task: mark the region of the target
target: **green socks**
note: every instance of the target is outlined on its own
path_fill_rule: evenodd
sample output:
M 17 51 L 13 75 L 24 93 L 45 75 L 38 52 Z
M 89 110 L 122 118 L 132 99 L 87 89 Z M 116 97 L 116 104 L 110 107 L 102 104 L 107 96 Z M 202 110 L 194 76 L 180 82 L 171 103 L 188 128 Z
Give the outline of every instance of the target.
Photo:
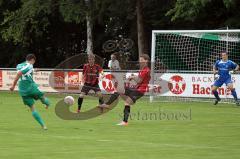
M 50 106 L 50 102 L 48 98 L 44 97 L 40 99 L 42 103 L 43 104 L 49 106 Z
M 34 111 L 33 110 L 32 115 L 38 123 L 42 126 L 44 126 L 44 123 L 42 119 L 37 111 Z

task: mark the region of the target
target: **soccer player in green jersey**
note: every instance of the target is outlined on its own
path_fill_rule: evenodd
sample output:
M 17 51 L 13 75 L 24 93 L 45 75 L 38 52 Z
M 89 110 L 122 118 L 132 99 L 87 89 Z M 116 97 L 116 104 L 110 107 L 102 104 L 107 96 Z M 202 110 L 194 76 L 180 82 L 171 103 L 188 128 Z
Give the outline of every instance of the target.
M 34 82 L 33 77 L 33 70 L 34 72 L 33 66 L 36 60 L 36 58 L 34 54 L 28 54 L 26 57 L 26 61 L 22 63 L 17 65 L 17 74 L 11 87 L 10 90 L 13 91 L 18 81 L 18 85 L 19 93 L 21 96 L 24 104 L 28 106 L 30 109 L 34 118 L 41 126 L 44 130 L 47 130 L 47 128 L 44 122 L 39 114 L 36 109 L 34 105 L 34 100 L 36 100 L 41 99 L 39 100 L 43 103 L 42 104 L 46 105 L 46 109 L 48 108 L 50 104 L 49 100 L 45 97 L 44 98 L 44 93 L 42 92 L 38 89 L 38 85 Z

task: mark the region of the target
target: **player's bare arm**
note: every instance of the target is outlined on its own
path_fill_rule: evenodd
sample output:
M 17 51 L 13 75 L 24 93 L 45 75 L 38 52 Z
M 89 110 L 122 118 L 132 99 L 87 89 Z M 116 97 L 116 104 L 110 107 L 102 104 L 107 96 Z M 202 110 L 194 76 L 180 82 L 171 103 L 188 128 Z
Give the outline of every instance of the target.
M 11 85 L 10 90 L 13 91 L 14 90 L 17 83 L 19 79 L 22 75 L 22 72 L 20 71 L 18 71 L 14 79 L 12 86 Z

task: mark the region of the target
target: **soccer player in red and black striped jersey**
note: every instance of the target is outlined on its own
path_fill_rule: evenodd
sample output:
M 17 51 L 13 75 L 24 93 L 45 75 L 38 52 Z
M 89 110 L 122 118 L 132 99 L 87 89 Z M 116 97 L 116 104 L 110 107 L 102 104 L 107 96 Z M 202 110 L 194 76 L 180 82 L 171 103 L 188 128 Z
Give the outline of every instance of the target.
M 137 82 L 137 86 L 134 88 L 127 88 L 125 89 L 125 93 L 122 95 L 126 97 L 125 100 L 125 104 L 123 121 L 117 125 L 125 126 L 128 125 L 128 120 L 130 113 L 130 109 L 131 105 L 132 105 L 147 92 L 148 88 L 148 85 L 151 77 L 150 74 L 150 69 L 148 66 L 149 61 L 150 59 L 148 55 L 146 54 L 142 54 L 139 59 L 140 66 L 140 70 L 138 74 L 139 75 L 132 75 L 127 79 L 132 80 L 133 80 Z M 115 92 L 115 93 L 111 95 L 109 100 L 106 103 L 99 106 L 101 108 L 107 108 L 118 98 L 120 94 L 117 92 Z
M 85 64 L 84 63 L 82 80 L 83 84 L 83 87 L 82 87 L 80 95 L 78 99 L 78 108 L 77 112 L 80 112 L 84 96 L 85 95 L 87 95 L 90 90 L 92 90 L 96 93 L 99 98 L 99 102 L 101 105 L 104 101 L 103 102 L 103 98 L 99 85 L 99 78 L 104 76 L 102 67 L 100 65 L 96 64 L 95 63 L 95 55 L 93 54 L 89 54 L 88 57 L 88 62 L 89 63 Z

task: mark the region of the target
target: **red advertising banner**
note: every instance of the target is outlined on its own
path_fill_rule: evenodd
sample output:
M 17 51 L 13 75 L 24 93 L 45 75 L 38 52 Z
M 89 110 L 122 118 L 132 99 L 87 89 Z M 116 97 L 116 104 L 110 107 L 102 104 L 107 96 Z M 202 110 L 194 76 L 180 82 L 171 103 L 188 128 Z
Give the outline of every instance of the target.
M 68 72 L 68 89 L 71 90 L 78 90 L 80 85 L 80 77 L 78 72 Z
M 57 89 L 65 89 L 65 76 L 64 72 L 60 71 L 55 71 L 54 74 L 54 88 Z
M 4 86 L 3 85 L 3 81 L 2 72 L 0 69 L 0 87 Z

